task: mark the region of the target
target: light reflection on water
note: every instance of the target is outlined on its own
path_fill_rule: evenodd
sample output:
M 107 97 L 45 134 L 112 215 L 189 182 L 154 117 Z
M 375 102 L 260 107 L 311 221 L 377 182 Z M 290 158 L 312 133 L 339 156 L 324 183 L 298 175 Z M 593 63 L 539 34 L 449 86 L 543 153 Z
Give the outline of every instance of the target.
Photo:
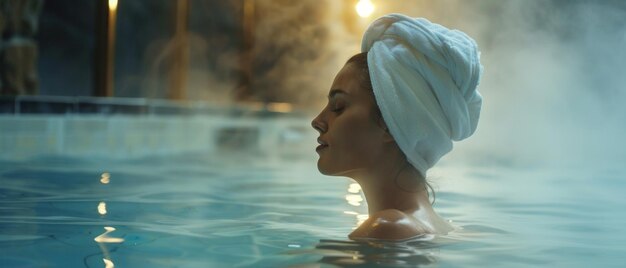
M 110 173 L 106 172 L 105 172 L 101 174 L 101 177 L 100 182 L 103 184 L 108 184 L 110 181 Z
M 95 237 L 94 240 L 98 243 L 120 243 L 124 242 L 124 239 L 122 238 L 111 237 L 108 235 L 116 230 L 114 227 L 108 226 L 104 226 L 105 232 Z
M 98 205 L 97 209 L 99 214 L 102 215 L 106 215 L 107 213 L 106 207 L 106 203 L 104 202 L 100 202 Z
M 367 207 L 366 207 L 363 193 L 361 188 L 359 184 L 355 182 L 350 182 L 347 191 L 349 193 L 344 196 L 348 204 L 357 208 L 350 210 L 344 211 L 344 214 L 350 215 L 354 215 L 356 219 L 355 223 L 352 228 L 352 230 L 357 228 L 368 218 L 368 214 L 362 211 L 367 211 Z
M 362 241 L 322 240 L 314 247 L 321 252 L 324 252 L 324 256 L 317 262 L 345 267 L 352 266 L 379 266 L 383 265 L 388 266 L 415 266 L 431 264 L 437 262 L 437 246 L 433 242 L 434 236 L 422 236 L 408 241 L 398 242 L 372 241 Z
M 113 232 L 117 229 L 108 225 L 104 227 L 105 232 L 95 237 L 94 240 L 98 245 L 104 257 L 103 260 L 105 268 L 112 268 L 115 266 L 108 248 L 106 244 L 111 243 L 123 243 L 124 239 L 122 238 L 112 237 L 108 235 Z M 98 213 L 103 217 L 107 215 L 106 202 L 102 201 L 98 203 L 97 209 Z M 104 184 L 110 184 L 110 173 L 104 171 L 101 175 L 100 183 Z
M 347 241 L 346 235 L 368 214 L 363 201 L 358 207 L 347 203 L 346 195 L 361 195 L 349 180 L 320 176 L 309 159 L 296 160 L 287 165 L 281 159 L 251 158 L 234 163 L 208 156 L 182 156 L 174 158 L 145 159 L 128 162 L 81 162 L 76 159 L 44 159 L 21 163 L 0 163 L 0 261 L 8 266 L 95 267 L 180 266 L 184 267 L 239 266 L 245 267 L 326 264 L 349 266 L 383 265 L 389 267 L 416 266 L 431 263 L 444 267 L 525 266 L 544 266 L 556 263 L 573 267 L 619 265 L 626 240 L 621 229 L 626 218 L 622 210 L 626 202 L 621 197 L 626 171 L 620 167 L 591 170 L 519 167 L 486 164 L 461 166 L 445 163 L 431 172 L 437 194 L 436 209 L 445 218 L 452 220 L 459 230 L 445 236 L 400 243 Z M 103 169 L 107 170 L 108 185 L 102 182 Z

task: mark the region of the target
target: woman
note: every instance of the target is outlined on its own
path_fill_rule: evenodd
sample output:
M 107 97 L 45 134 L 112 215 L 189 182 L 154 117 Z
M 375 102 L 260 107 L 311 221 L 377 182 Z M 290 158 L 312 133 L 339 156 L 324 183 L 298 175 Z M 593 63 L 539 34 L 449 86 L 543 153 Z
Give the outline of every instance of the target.
M 393 240 L 406 239 L 425 234 L 446 234 L 454 228 L 434 211 L 428 197 L 426 173 L 441 157 L 452 149 L 452 142 L 467 138 L 475 131 L 481 108 L 482 98 L 476 89 L 482 70 L 476 43 L 462 32 L 448 29 L 424 19 L 416 19 L 398 14 L 391 14 L 375 20 L 365 32 L 362 44 L 362 52 L 350 58 L 335 78 L 328 95 L 329 103 L 311 123 L 320 134 L 316 151 L 319 155 L 318 168 L 322 174 L 350 177 L 360 184 L 368 204 L 369 218 L 348 236 L 352 239 L 386 239 Z

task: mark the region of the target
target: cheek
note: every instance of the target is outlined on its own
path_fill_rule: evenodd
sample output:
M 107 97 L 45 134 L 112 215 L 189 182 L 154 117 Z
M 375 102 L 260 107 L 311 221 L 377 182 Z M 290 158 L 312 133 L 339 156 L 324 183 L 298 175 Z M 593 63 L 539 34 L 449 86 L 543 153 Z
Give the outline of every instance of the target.
M 337 138 L 341 140 L 336 141 L 338 147 L 341 147 L 342 151 L 364 157 L 373 153 L 376 153 L 382 141 L 382 135 L 380 135 L 381 130 L 370 118 L 364 117 L 347 118 L 343 123 L 337 125 Z

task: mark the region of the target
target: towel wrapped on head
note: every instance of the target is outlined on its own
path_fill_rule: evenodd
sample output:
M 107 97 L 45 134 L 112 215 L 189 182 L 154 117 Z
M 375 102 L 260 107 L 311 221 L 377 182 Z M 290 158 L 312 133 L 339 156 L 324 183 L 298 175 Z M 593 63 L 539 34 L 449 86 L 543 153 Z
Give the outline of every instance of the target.
M 475 41 L 461 31 L 451 30 L 422 18 L 413 18 L 399 14 L 390 14 L 374 21 L 365 32 L 362 43 L 362 52 L 368 52 L 368 65 L 375 98 L 385 122 L 396 142 L 411 164 L 425 177 L 427 170 L 452 149 L 452 141 L 459 141 L 472 135 L 476 129 L 482 103 L 482 97 L 476 89 L 483 69 L 479 61 L 479 52 Z

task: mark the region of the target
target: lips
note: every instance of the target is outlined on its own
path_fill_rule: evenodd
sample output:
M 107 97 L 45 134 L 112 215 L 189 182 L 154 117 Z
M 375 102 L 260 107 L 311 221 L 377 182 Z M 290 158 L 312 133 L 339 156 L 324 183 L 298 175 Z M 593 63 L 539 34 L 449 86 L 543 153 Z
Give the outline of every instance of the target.
M 318 138 L 317 141 L 319 144 L 320 145 L 316 147 L 316 151 L 320 152 L 319 151 L 324 149 L 328 147 L 328 143 L 327 143 L 320 138 Z

